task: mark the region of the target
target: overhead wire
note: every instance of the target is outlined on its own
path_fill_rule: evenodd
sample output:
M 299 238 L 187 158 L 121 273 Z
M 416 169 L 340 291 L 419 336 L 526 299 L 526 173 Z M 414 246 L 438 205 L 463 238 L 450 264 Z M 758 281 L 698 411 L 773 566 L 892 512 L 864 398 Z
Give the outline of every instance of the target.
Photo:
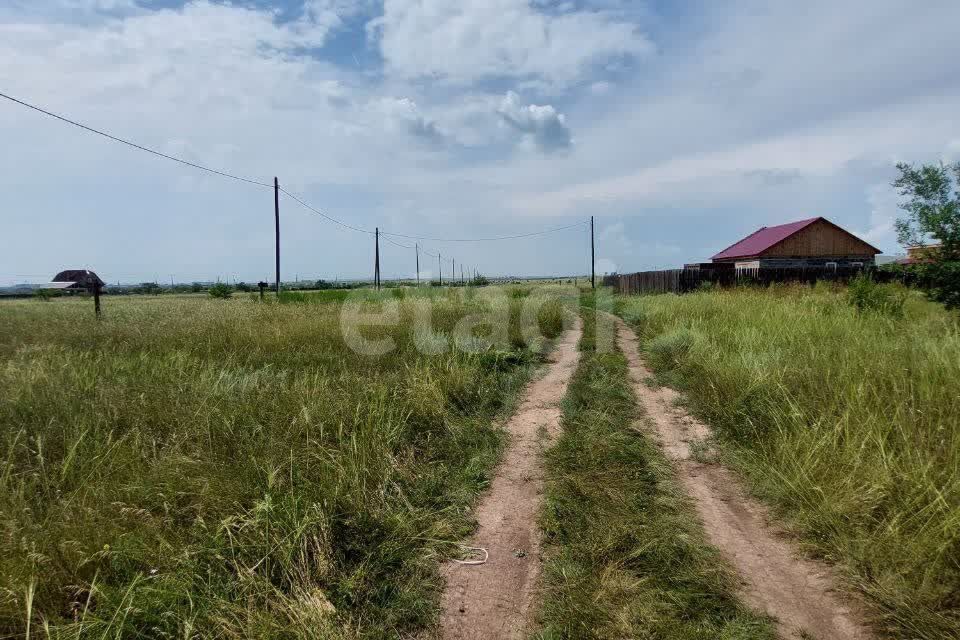
M 29 103 L 1 92 L 0 97 L 59 120 L 109 139 L 163 158 L 224 177 L 259 186 L 272 188 L 273 185 L 215 169 L 174 156 L 153 149 L 113 135 Z
M 347 223 L 316 208 L 283 187 L 216 169 L 156 150 L 95 128 L 0 91 L 0 97 L 24 107 L 116 142 L 183 165 L 223 177 L 265 188 L 276 188 L 306 209 L 341 227 L 360 233 L 371 234 L 376 232 Z M 484 242 L 526 238 L 544 235 L 584 226 L 589 223 L 580 222 L 569 225 L 527 233 L 475 238 L 450 238 L 423 236 L 386 231 L 378 232 L 383 236 L 435 242 Z M 413 249 L 416 247 L 394 241 L 388 237 L 383 238 L 396 246 L 407 249 Z M 421 247 L 424 254 L 434 258 L 439 257 L 439 253 L 434 254 Z
M 373 235 L 375 232 L 346 223 L 334 217 L 329 215 L 310 205 L 299 198 L 282 187 L 278 187 L 280 191 L 291 198 L 305 208 L 335 224 L 354 231 Z

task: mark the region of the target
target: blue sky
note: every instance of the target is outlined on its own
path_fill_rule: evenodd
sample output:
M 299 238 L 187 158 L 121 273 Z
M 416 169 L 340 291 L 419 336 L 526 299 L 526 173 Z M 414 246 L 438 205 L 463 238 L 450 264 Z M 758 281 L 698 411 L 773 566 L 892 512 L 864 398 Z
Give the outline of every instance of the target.
M 822 214 L 890 253 L 899 252 L 892 225 L 897 213 L 893 163 L 960 159 L 959 2 L 923 2 L 646 2 L 619 0 L 298 0 L 223 3 L 206 0 L 9 0 L 0 6 L 0 90 L 173 155 L 267 182 L 277 175 L 288 190 L 352 225 L 434 237 L 513 235 L 597 217 L 598 271 L 633 271 L 704 259 L 758 227 Z M 109 281 L 234 278 L 252 281 L 272 276 L 273 204 L 271 191 L 207 175 L 117 145 L 0 101 L 0 283 L 44 280 L 62 268 L 93 268 Z M 335 226 L 286 198 L 282 206 L 284 277 L 368 277 L 372 261 L 372 238 Z M 480 244 L 425 242 L 426 247 L 491 274 L 570 274 L 589 270 L 589 238 L 583 228 L 541 237 Z M 414 252 L 387 244 L 383 248 L 384 277 L 412 275 Z

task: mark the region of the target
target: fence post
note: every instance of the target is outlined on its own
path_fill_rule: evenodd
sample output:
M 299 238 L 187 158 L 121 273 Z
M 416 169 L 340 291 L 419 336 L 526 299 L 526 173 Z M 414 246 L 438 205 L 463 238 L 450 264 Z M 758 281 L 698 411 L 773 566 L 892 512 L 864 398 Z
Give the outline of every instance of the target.
M 100 320 L 102 317 L 100 295 L 100 289 L 101 289 L 99 281 L 94 281 L 93 288 L 95 311 L 96 320 Z

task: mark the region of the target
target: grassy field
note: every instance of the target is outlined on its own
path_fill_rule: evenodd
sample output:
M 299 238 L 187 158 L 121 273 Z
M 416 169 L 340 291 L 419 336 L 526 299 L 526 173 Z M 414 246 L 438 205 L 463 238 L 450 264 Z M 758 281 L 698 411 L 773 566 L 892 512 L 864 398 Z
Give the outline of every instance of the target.
M 388 638 L 420 632 L 435 623 L 439 559 L 457 553 L 456 542 L 472 530 L 468 506 L 485 486 L 503 436 L 491 423 L 507 409 L 538 358 L 544 342 L 525 343 L 522 335 L 536 323 L 547 337 L 559 335 L 564 314 L 559 300 L 548 300 L 539 315 L 525 319 L 519 309 L 530 289 L 514 289 L 492 304 L 472 290 L 361 294 L 399 303 L 400 323 L 367 329 L 362 334 L 393 338 L 397 348 L 382 356 L 360 356 L 347 346 L 340 327 L 340 294 L 286 304 L 259 304 L 246 295 L 219 301 L 194 297 L 105 298 L 105 320 L 95 323 L 89 300 L 0 302 L 0 614 L 0 636 L 23 637 Z M 473 353 L 450 349 L 427 356 L 418 345 L 443 343 L 458 321 L 493 304 L 506 304 L 507 344 Z M 434 324 L 428 336 L 411 321 L 425 301 L 431 303 Z
M 839 564 L 856 587 L 868 594 L 894 637 L 936 639 L 960 636 L 960 331 L 956 317 L 915 294 L 893 289 L 879 292 L 882 304 L 854 306 L 861 299 L 840 288 L 785 286 L 765 290 L 745 289 L 620 299 L 618 311 L 639 330 L 649 360 L 661 381 L 686 391 L 692 407 L 716 429 L 729 461 L 745 474 L 758 494 L 778 506 L 808 544 L 811 551 Z
M 635 428 L 641 416 L 627 376 L 626 360 L 620 352 L 599 353 L 595 350 L 593 313 L 585 313 L 582 359 L 565 401 L 561 436 L 547 454 L 547 492 L 543 520 L 547 556 L 541 637 L 545 640 L 564 638 L 645 638 L 663 640 L 722 640 L 774 638 L 769 621 L 757 617 L 739 604 L 734 595 L 735 582 L 714 549 L 705 542 L 690 505 L 672 475 L 672 469 L 655 444 Z

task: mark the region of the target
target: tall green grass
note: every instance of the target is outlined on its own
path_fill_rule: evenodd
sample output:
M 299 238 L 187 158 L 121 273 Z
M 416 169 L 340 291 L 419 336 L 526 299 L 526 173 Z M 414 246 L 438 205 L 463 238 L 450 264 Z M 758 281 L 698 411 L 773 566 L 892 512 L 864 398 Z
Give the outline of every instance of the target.
M 956 319 L 938 306 L 900 289 L 869 291 L 784 286 L 763 290 L 746 289 L 621 299 L 618 309 L 642 334 L 648 359 L 662 381 L 686 390 L 692 407 L 717 430 L 733 460 L 752 482 L 757 492 L 780 507 L 814 552 L 841 565 L 852 582 L 870 596 L 894 637 L 912 638 L 960 637 L 960 333 Z
M 415 347 L 412 301 L 400 301 L 400 324 L 363 330 L 365 335 L 392 337 L 398 348 L 382 357 L 359 356 L 346 346 L 340 330 L 340 304 L 262 304 L 249 300 L 109 298 L 103 322 L 94 322 L 88 300 L 0 303 L 0 614 L 0 635 L 44 634 L 51 637 L 390 638 L 418 632 L 433 625 L 440 582 L 436 566 L 472 528 L 469 506 L 486 485 L 503 437 L 491 420 L 508 409 L 542 347 L 517 343 L 474 353 L 451 351 L 426 356 Z M 442 336 L 485 301 L 449 294 L 433 306 L 433 331 Z M 565 313 L 554 299 L 533 320 L 548 338 L 561 331 Z M 522 322 L 518 309 L 511 309 L 512 322 Z
M 706 544 L 692 509 L 672 475 L 671 467 L 654 444 L 636 428 L 641 417 L 628 378 L 626 360 L 620 352 L 598 352 L 595 337 L 595 314 L 584 313 L 581 363 L 564 402 L 563 433 L 547 455 L 547 493 L 542 523 L 547 543 L 541 638 L 626 638 L 727 640 L 773 638 L 770 624 L 741 607 L 734 595 L 734 582 L 715 550 Z

